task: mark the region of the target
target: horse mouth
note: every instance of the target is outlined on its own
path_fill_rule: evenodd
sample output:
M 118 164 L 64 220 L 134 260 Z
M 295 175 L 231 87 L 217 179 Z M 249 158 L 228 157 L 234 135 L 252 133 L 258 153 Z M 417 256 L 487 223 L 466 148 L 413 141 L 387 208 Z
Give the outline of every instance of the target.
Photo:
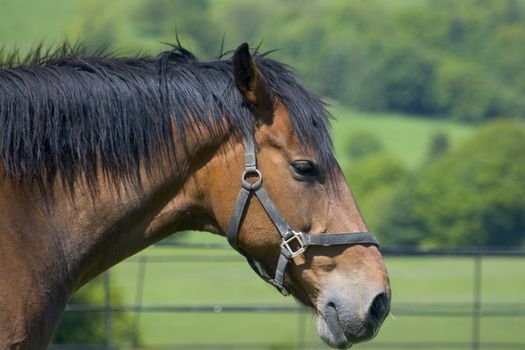
M 328 298 L 318 310 L 317 319 L 317 330 L 319 335 L 323 341 L 332 347 L 339 349 L 345 349 L 349 348 L 354 344 L 372 339 L 377 335 L 379 329 L 390 309 L 390 295 L 382 292 L 377 294 L 373 297 L 369 307 L 364 312 L 356 303 L 351 307 L 344 303 L 344 299 L 336 297 Z
M 344 329 L 334 304 L 326 306 L 322 312 L 317 315 L 316 324 L 317 331 L 322 340 L 331 347 L 339 349 L 347 349 L 351 347 L 352 343 L 345 334 Z

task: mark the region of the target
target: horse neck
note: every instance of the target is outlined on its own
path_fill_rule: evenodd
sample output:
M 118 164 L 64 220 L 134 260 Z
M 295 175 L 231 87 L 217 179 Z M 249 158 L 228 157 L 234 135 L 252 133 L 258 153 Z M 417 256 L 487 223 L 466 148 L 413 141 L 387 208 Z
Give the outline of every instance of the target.
M 117 196 L 102 192 L 96 197 L 77 191 L 74 199 L 68 198 L 67 194 L 56 191 L 51 207 L 37 193 L 25 188 L 20 188 L 8 181 L 1 181 L 2 195 L 0 199 L 0 310 L 0 348 L 44 349 L 50 340 L 66 302 L 71 293 L 91 278 L 147 244 L 148 238 L 140 235 L 141 231 L 145 231 L 155 212 L 154 201 L 161 201 L 153 186 L 140 195 L 130 193 Z M 151 240 L 156 239 L 153 232 Z
M 0 324 L 14 327 L 0 327 L 0 348 L 44 349 L 48 344 L 69 296 L 89 280 L 120 261 L 168 235 L 177 231 L 191 229 L 210 229 L 206 224 L 206 212 L 202 217 L 202 205 L 197 186 L 193 183 L 194 175 L 215 156 L 216 152 L 228 139 L 229 135 L 225 132 L 222 138 L 211 138 L 201 134 L 198 142 L 189 141 L 187 151 L 177 153 L 177 166 L 172 164 L 172 171 L 160 171 L 151 176 L 143 170 L 142 190 L 128 189 L 126 184 L 120 184 L 120 191 L 116 191 L 104 182 L 104 177 L 101 171 L 98 191 L 94 194 L 81 185 L 75 188 L 73 197 L 57 179 L 51 202 L 32 188 L 11 180 L 0 163 L 0 311 Z
M 157 171 L 154 177 L 143 169 L 141 190 L 129 189 L 125 183 L 117 190 L 100 176 L 99 186 L 95 195 L 84 186 L 80 185 L 74 189 L 73 196 L 63 189 L 58 179 L 51 206 L 42 196 L 27 188 L 19 188 L 10 181 L 3 181 L 4 205 L 0 204 L 0 222 L 8 222 L 9 229 L 0 233 L 0 237 L 7 236 L 23 248 L 25 256 L 31 256 L 31 261 L 45 261 L 46 264 L 31 268 L 48 281 L 50 274 L 55 279 L 54 283 L 64 289 L 64 294 L 68 295 L 94 277 L 120 261 L 172 233 L 187 229 L 200 229 L 198 217 L 192 214 L 199 205 L 197 191 L 192 182 L 192 175 L 213 157 L 214 153 L 229 136 L 225 134 L 223 139 L 200 137 L 198 142 L 189 141 L 187 151 L 178 151 L 176 165 L 170 162 L 171 170 Z

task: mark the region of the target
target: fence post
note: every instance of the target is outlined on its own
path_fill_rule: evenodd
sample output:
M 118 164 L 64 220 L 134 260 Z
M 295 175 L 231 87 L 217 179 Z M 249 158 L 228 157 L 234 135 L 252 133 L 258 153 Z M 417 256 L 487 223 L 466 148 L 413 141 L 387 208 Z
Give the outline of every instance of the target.
M 111 316 L 111 311 L 110 306 L 111 308 L 110 287 L 110 272 L 106 271 L 103 276 L 104 296 L 104 325 L 105 345 L 105 349 L 107 350 L 111 349 L 111 337 L 112 333 Z
M 471 346 L 472 350 L 480 350 L 480 334 L 481 312 L 481 292 L 482 270 L 482 253 L 478 252 L 475 256 L 474 261 L 473 301 L 472 320 L 472 342 Z
M 146 268 L 147 258 L 146 256 L 141 256 L 139 260 L 138 270 L 137 275 L 137 279 L 135 301 L 135 309 L 136 307 L 135 313 L 134 324 L 135 330 L 133 342 L 134 347 L 137 347 L 139 340 L 140 318 L 142 311 L 143 300 L 144 284 Z
M 305 337 L 306 331 L 305 333 L 306 313 L 301 310 L 302 311 L 298 311 L 298 331 L 296 345 L 296 349 L 299 350 L 304 350 L 305 346 Z

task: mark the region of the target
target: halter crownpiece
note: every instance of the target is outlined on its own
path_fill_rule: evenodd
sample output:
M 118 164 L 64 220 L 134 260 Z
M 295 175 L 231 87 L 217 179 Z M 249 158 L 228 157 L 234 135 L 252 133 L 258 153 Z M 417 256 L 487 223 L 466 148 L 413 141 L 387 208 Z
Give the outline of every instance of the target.
M 329 233 L 313 234 L 294 231 L 281 214 L 269 196 L 262 183 L 262 175 L 256 165 L 256 151 L 253 136 L 244 140 L 244 149 L 245 170 L 242 176 L 242 183 L 233 210 L 227 232 L 228 241 L 231 246 L 246 258 L 248 263 L 259 277 L 275 287 L 285 296 L 290 295 L 284 284 L 284 278 L 288 262 L 292 259 L 303 254 L 309 246 L 349 245 L 368 244 L 379 246 L 377 239 L 370 232 L 346 233 Z M 252 193 L 256 196 L 278 231 L 282 239 L 281 250 L 274 277 L 272 278 L 261 271 L 254 260 L 245 253 L 237 244 L 237 238 L 239 229 L 249 198 Z M 248 177 L 256 177 L 255 182 L 249 182 Z

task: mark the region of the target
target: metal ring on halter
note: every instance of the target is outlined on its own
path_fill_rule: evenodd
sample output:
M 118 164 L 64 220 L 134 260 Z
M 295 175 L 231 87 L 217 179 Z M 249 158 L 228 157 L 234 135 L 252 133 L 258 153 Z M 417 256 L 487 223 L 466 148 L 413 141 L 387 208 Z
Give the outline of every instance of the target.
M 256 190 L 261 186 L 262 182 L 262 175 L 258 169 L 256 168 L 252 168 L 254 169 L 246 169 L 242 175 L 242 187 L 249 191 L 251 190 L 255 191 Z M 254 183 L 248 181 L 247 178 L 250 175 L 254 175 L 258 178 L 257 179 Z

